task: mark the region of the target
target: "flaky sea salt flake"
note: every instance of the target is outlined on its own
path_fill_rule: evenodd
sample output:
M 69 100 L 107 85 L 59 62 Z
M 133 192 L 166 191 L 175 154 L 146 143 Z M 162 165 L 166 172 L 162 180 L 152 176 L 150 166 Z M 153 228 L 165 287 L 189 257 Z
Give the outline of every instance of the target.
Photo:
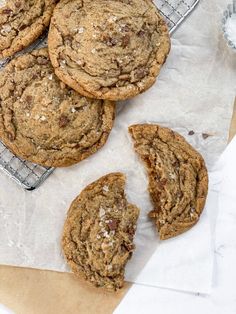
M 78 30 L 78 34 L 79 32 L 80 34 L 84 32 L 84 28 L 82 27 L 81 26 Z

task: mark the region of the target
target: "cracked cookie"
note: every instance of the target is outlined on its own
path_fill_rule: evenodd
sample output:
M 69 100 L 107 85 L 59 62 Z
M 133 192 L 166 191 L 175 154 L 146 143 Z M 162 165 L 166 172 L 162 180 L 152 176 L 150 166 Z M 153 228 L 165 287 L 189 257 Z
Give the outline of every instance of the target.
M 14 59 L 5 67 L 1 73 L 0 80 L 0 138 L 16 155 L 26 160 L 46 166 L 60 167 L 72 165 L 84 159 L 94 153 L 104 145 L 112 128 L 113 124 L 115 109 L 115 105 L 109 101 L 90 99 L 82 96 L 59 81 L 55 74 L 49 58 L 47 48 L 37 50 Z
M 136 224 L 139 214 L 139 209 L 134 205 L 128 203 L 126 199 L 124 191 L 125 183 L 125 176 L 121 173 L 111 173 L 104 176 L 87 186 L 71 204 L 64 227 L 62 241 L 62 246 L 67 262 L 71 268 L 75 275 L 88 281 L 98 287 L 103 287 L 110 290 L 116 290 L 122 287 L 124 282 L 124 277 L 125 265 L 130 258 L 134 249 L 133 239 L 136 228 Z
M 11 0 L 0 0 L 0 59 L 10 56 L 26 47 L 32 43 L 39 37 L 49 24 L 52 13 L 54 8 L 57 1 L 55 0 L 19 0 L 15 1 Z
M 50 26 L 48 43 L 50 57 L 56 74 L 63 82 L 83 95 L 99 99 L 120 100 L 130 98 L 146 90 L 153 85 L 170 50 L 170 40 L 166 24 L 151 0 L 61 0 L 54 11 Z
M 149 176 L 149 191 L 155 208 L 148 215 L 154 219 L 161 239 L 164 240 L 178 235 L 188 230 L 197 223 L 203 210 L 207 196 L 208 186 L 208 175 L 204 160 L 200 154 L 179 134 L 167 128 L 151 124 L 143 124 L 139 125 L 134 125 L 129 127 L 129 131 L 134 141 L 135 150 L 144 162 Z

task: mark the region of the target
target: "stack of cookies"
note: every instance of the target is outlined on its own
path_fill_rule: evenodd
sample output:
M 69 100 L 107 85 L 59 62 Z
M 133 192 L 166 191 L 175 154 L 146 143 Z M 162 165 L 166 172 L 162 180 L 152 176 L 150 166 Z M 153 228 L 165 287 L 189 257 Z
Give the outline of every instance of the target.
M 91 155 L 104 145 L 112 128 L 115 114 L 115 101 L 132 97 L 148 89 L 154 82 L 168 54 L 170 47 L 170 41 L 166 24 L 150 0 L 115 1 L 109 0 L 62 0 L 56 6 L 56 0 L 11 1 L 4 2 L 0 9 L 0 58 L 9 57 L 30 44 L 41 35 L 44 29 L 50 24 L 48 39 L 48 48 L 37 50 L 12 59 L 1 73 L 0 82 L 0 138 L 17 156 L 44 166 L 62 167 L 74 164 Z
M 115 113 L 115 101 L 128 99 L 142 93 L 153 85 L 170 50 L 170 40 L 166 24 L 151 0 L 20 0 L 14 1 L 0 1 L 0 58 L 12 57 L 0 75 L 0 138 L 13 153 L 22 158 L 44 166 L 63 167 L 77 163 L 94 153 L 104 145 L 112 129 Z M 74 273 L 97 286 L 102 286 L 115 291 L 123 285 L 125 266 L 134 249 L 133 241 L 139 210 L 136 206 L 128 203 L 125 194 L 125 176 L 121 173 L 111 173 L 99 179 L 85 188 L 74 201 L 69 209 L 63 232 L 62 245 L 66 258 Z M 183 137 L 169 129 L 156 125 L 147 124 L 130 126 L 129 131 L 134 141 L 135 149 L 146 166 L 149 179 L 149 190 L 154 208 L 149 215 L 154 220 L 161 239 L 167 239 L 183 233 L 197 223 L 205 204 L 208 182 L 207 172 L 203 158 L 187 143 Z M 48 47 L 13 57 L 17 53 L 29 45 L 39 37 L 49 24 Z

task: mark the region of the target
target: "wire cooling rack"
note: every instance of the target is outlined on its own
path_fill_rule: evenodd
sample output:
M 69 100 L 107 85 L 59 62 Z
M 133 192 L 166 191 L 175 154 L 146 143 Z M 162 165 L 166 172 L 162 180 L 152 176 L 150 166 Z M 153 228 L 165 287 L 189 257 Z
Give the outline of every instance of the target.
M 4 144 L 0 140 L 0 168 L 21 186 L 28 190 L 33 190 L 39 186 L 53 171 L 53 168 L 48 168 L 44 167 L 22 160 L 11 153 Z M 176 29 L 183 21 L 193 10 L 200 0 L 153 0 L 159 10 L 165 18 L 171 34 L 176 30 Z M 32 50 L 39 47 L 45 39 L 46 35 L 42 38 L 25 50 L 25 52 Z M 9 62 L 9 59 L 0 62 L 0 70 L 5 64 Z
M 183 21 L 193 10 L 200 0 L 154 0 L 155 4 L 166 20 L 170 33 L 173 33 L 176 29 Z

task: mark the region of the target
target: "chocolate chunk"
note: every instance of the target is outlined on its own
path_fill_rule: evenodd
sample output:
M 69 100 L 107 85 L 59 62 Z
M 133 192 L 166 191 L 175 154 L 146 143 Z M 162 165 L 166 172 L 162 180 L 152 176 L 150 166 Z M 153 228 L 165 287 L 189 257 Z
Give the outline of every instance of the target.
M 188 132 L 188 135 L 192 136 L 193 135 L 196 133 L 192 130 Z
M 129 32 L 130 31 L 130 27 L 127 25 L 123 25 L 125 26 L 121 26 L 121 32 Z
M 145 69 L 141 67 L 142 68 L 138 68 L 135 73 L 135 75 L 136 79 L 140 80 L 146 76 L 146 70 Z
M 29 110 L 31 109 L 33 100 L 33 97 L 29 95 L 27 95 L 25 99 L 25 108 Z
M 117 43 L 118 42 L 116 38 L 107 37 L 105 40 L 105 43 L 109 46 L 115 46 Z
M 130 41 L 130 36 L 128 35 L 126 35 L 122 37 L 122 42 L 121 46 L 124 48 L 125 48 L 129 45 Z
M 42 57 L 38 57 L 37 59 L 37 63 L 41 65 L 45 65 L 48 64 L 48 59 Z
M 138 37 L 145 37 L 143 36 L 147 33 L 145 31 L 141 29 L 138 33 L 137 32 Z
M 130 243 L 124 243 L 124 247 L 129 251 L 133 251 L 135 247 L 134 244 Z
M 24 30 L 27 26 L 25 25 L 21 25 L 19 28 L 20 31 Z
M 11 9 L 7 8 L 5 9 L 4 10 L 3 8 L 2 13 L 5 14 L 9 15 L 13 13 L 13 11 Z
M 69 123 L 70 121 L 66 115 L 61 115 L 59 119 L 59 127 L 62 128 L 66 127 Z
M 113 219 L 109 221 L 108 226 L 111 231 L 116 230 L 118 226 L 118 221 L 115 219 Z

